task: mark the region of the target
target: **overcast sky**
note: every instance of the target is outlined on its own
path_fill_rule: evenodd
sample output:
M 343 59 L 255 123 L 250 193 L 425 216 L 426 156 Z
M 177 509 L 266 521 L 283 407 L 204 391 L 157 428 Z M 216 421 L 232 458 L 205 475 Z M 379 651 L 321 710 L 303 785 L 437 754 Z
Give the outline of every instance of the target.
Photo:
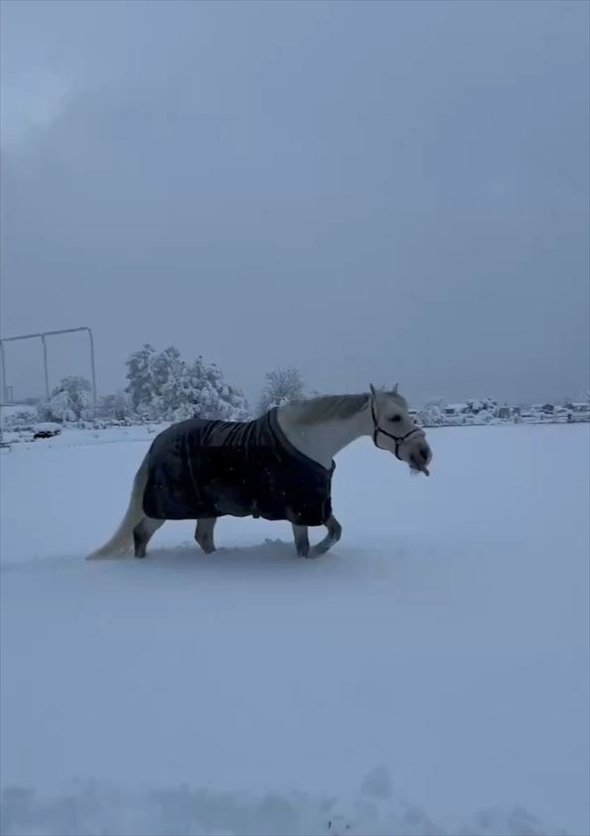
M 488 395 L 519 401 L 580 394 L 588 387 L 590 345 L 589 214 L 589 4 L 585 2 L 227 2 L 70 2 L 1 0 L 2 203 L 1 335 L 91 325 L 96 339 L 99 389 L 104 392 L 123 385 L 125 356 L 146 341 L 160 349 L 174 343 L 188 359 L 200 354 L 222 366 L 228 380 L 255 396 L 268 369 L 285 364 L 299 365 L 311 386 L 330 391 L 365 391 L 370 383 L 395 383 L 415 402 L 440 393 L 452 400 Z M 88 370 L 82 339 L 51 343 L 52 376 Z M 12 345 L 6 354 L 16 395 L 36 371 L 40 385 L 40 358 Z

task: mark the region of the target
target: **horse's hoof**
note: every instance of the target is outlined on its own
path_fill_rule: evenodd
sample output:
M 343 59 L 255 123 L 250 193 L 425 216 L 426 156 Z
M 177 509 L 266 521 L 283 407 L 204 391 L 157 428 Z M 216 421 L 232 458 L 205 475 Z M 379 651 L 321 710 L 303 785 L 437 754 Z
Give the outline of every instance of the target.
M 313 547 L 311 556 L 315 557 L 319 557 L 327 554 L 330 549 L 334 544 L 332 543 L 325 544 L 319 543 Z

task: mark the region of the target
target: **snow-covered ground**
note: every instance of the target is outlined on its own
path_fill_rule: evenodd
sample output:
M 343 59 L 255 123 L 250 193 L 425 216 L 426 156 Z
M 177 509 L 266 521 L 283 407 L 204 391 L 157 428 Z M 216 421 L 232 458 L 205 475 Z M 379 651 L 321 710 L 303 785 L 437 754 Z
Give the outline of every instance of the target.
M 338 456 L 333 506 L 345 529 L 342 543 L 323 559 L 304 561 L 293 554 L 289 525 L 227 518 L 217 526 L 218 553 L 206 557 L 193 546 L 191 523 L 168 523 L 153 538 L 149 559 L 91 563 L 83 557 L 112 533 L 126 506 L 132 476 L 152 437 L 145 428 L 74 433 L 1 451 L 1 627 L 0 730 L 3 836 L 59 834 L 405 834 L 589 834 L 589 427 L 549 425 L 429 430 L 435 455 L 431 478 L 411 477 L 400 463 L 363 440 Z

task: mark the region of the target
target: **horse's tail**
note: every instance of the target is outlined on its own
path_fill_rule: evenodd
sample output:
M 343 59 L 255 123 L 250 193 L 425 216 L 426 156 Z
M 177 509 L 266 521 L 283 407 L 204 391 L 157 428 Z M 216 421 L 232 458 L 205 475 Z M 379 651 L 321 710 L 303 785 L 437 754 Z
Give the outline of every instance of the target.
M 144 458 L 134 478 L 133 486 L 128 506 L 125 515 L 118 528 L 109 541 L 88 556 L 87 559 L 96 559 L 126 552 L 133 542 L 133 532 L 137 524 L 144 518 L 143 505 L 143 497 L 148 475 L 148 452 Z

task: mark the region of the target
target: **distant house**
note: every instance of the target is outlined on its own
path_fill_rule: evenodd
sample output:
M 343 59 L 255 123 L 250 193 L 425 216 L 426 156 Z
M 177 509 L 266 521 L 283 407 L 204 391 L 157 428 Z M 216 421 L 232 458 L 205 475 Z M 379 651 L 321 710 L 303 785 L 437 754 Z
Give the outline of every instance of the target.
M 498 408 L 498 418 L 506 420 L 511 418 L 512 411 L 510 407 L 505 405 Z
M 469 408 L 467 404 L 463 403 L 459 404 L 450 404 L 445 407 L 444 412 L 445 416 L 451 417 L 463 415 L 467 412 Z
M 468 405 L 464 403 L 457 404 L 448 404 L 443 411 L 443 423 L 447 425 L 453 425 L 464 424 L 466 420 L 466 414 L 469 409 Z
M 576 402 L 571 404 L 568 413 L 568 420 L 576 422 L 583 421 L 590 421 L 590 405 L 586 402 Z
M 513 408 L 513 415 L 517 418 L 525 421 L 529 421 L 534 419 L 534 415 L 533 408 L 526 406 L 521 405 Z

